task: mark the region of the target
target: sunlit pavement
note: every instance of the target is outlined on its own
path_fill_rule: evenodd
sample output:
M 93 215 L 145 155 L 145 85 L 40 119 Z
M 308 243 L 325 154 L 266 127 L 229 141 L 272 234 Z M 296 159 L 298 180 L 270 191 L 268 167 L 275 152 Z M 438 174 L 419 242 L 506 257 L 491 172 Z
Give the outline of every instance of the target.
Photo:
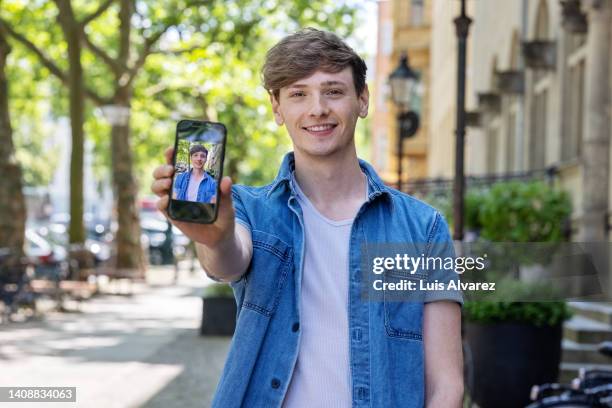
M 80 407 L 208 407 L 222 368 L 229 345 L 230 338 L 198 336 L 202 305 L 200 297 L 203 287 L 209 283 L 200 270 L 194 275 L 182 269 L 177 284 L 173 284 L 173 268 L 151 268 L 147 276 L 147 284 L 135 284 L 130 288 L 132 295 L 101 295 L 82 303 L 74 313 L 46 313 L 44 318 L 25 322 L 0 325 L 0 386 L 77 386 L 77 403 L 49 403 L 42 406 Z M 42 404 L 18 403 L 19 407 L 38 406 Z M 13 403 L 0 403 L 0 407 L 17 405 Z M 126 292 L 125 287 L 113 292 Z

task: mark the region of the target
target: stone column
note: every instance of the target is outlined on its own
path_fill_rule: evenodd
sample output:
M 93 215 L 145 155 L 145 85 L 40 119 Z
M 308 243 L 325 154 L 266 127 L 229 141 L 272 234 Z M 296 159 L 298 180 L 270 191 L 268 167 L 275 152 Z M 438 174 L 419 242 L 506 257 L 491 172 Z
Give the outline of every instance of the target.
M 611 0 L 590 0 L 583 3 L 586 9 L 588 19 L 587 54 L 585 80 L 584 123 L 582 141 L 583 145 L 582 162 L 583 199 L 582 214 L 579 237 L 580 241 L 590 242 L 607 240 L 607 232 L 605 228 L 608 208 L 608 197 L 610 162 L 610 54 L 610 44 L 612 23 Z
M 582 220 L 580 227 L 579 240 L 583 242 L 604 242 L 609 239 L 606 228 L 609 203 L 610 161 L 610 111 L 611 93 L 610 56 L 612 40 L 612 0 L 589 0 L 583 2 L 588 21 L 587 52 L 585 79 L 585 91 L 582 166 L 583 193 Z M 604 251 L 599 254 L 606 259 L 600 267 L 600 282 L 609 300 L 612 295 L 612 276 L 608 251 Z

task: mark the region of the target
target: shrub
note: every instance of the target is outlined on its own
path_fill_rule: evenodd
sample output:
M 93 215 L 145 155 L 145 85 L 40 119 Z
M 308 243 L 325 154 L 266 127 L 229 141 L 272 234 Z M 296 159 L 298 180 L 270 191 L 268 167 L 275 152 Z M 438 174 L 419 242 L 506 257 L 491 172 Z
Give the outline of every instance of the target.
M 482 226 L 481 233 L 482 238 L 497 242 L 559 242 L 563 240 L 563 223 L 571 215 L 571 204 L 567 193 L 556 190 L 542 182 L 513 182 L 496 183 L 483 198 L 479 216 L 479 220 Z

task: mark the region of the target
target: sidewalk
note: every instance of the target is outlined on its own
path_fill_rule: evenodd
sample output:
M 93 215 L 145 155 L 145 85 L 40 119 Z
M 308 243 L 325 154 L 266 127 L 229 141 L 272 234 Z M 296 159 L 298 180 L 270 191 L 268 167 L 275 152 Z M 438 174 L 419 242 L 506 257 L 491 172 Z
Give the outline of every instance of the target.
M 200 270 L 194 278 L 181 270 L 178 286 L 172 284 L 173 268 L 150 268 L 146 284 L 133 285 L 133 296 L 102 295 L 83 303 L 77 313 L 48 313 L 43 320 L 0 325 L 0 386 L 77 386 L 77 403 L 52 403 L 58 407 L 205 407 L 209 405 L 227 354 L 230 338 L 199 337 L 199 330 L 202 306 L 199 295 L 203 287 L 209 283 Z M 42 404 L 18 403 L 19 407 L 38 406 Z M 0 403 L 0 407 L 17 405 L 10 403 Z

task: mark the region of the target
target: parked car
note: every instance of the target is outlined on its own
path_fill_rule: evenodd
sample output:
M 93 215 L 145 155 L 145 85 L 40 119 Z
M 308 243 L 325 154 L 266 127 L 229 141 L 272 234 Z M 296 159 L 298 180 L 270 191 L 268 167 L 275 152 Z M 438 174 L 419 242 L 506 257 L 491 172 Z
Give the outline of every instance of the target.
M 148 244 L 149 254 L 149 262 L 154 265 L 171 264 L 175 262 L 175 259 L 179 259 L 185 256 L 188 252 L 190 241 L 179 229 L 171 225 L 167 220 L 158 218 L 153 216 L 141 215 L 141 230 Z
M 57 280 L 65 278 L 67 271 L 67 250 L 62 246 L 50 242 L 39 234 L 32 228 L 26 228 L 25 235 L 25 243 L 24 247 L 26 255 L 30 261 L 34 264 L 34 272 L 36 277 L 43 278 L 47 278 Z
M 165 217 L 157 208 L 156 204 L 158 199 L 154 196 L 145 196 L 139 201 L 141 229 L 144 241 L 148 249 L 149 255 L 149 262 L 152 264 L 171 264 L 178 260 L 183 259 L 193 252 L 190 248 L 192 247 L 190 239 L 183 234 L 179 229 L 173 226 L 170 231 L 167 227 L 171 225 Z
M 103 234 L 97 235 L 88 228 L 87 231 L 87 237 L 84 244 L 85 249 L 93 255 L 96 265 L 98 265 L 109 260 L 111 256 L 111 248 L 110 241 L 107 241 Z M 68 248 L 68 235 L 67 226 L 62 224 L 48 224 L 37 228 L 37 233 L 53 244 L 64 248 Z
M 86 249 L 94 255 L 96 266 L 109 260 L 112 254 L 112 245 L 113 235 L 110 230 L 110 222 L 107 220 L 101 220 L 97 219 L 90 212 L 84 215 L 86 238 L 84 245 Z M 49 224 L 41 224 L 38 229 L 39 234 L 53 242 L 64 247 L 68 247 L 68 227 L 70 220 L 70 215 L 66 213 L 57 213 L 51 215 Z

